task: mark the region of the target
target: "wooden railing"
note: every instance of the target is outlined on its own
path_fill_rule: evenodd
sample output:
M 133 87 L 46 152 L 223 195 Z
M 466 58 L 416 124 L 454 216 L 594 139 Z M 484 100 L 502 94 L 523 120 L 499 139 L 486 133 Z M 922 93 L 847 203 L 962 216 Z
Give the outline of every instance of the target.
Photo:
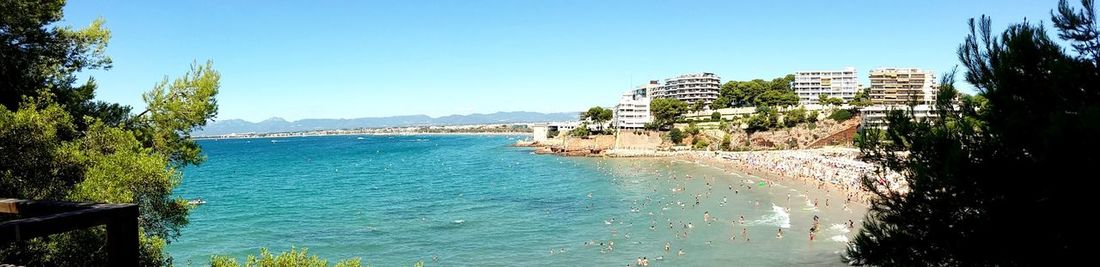
M 59 233 L 102 225 L 106 225 L 107 235 L 106 245 L 107 250 L 108 266 L 136 266 L 139 246 L 138 239 L 138 219 L 139 213 L 138 206 L 134 204 L 109 204 L 22 200 L 23 199 L 0 199 L 0 213 L 17 214 L 19 218 L 12 220 L 0 222 L 0 245 L 6 244 Z

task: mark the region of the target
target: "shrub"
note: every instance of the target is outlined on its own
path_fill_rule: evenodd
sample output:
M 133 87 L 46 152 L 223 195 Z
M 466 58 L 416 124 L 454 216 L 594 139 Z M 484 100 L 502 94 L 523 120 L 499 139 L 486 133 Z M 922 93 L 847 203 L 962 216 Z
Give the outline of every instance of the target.
M 787 127 L 793 127 L 798 124 L 806 121 L 806 111 L 804 107 L 799 107 L 799 108 L 791 110 L 785 113 L 784 120 L 784 125 Z
M 288 251 L 275 255 L 271 253 L 265 248 L 261 248 L 259 256 L 250 255 L 247 259 L 244 266 L 251 267 L 304 266 L 302 267 L 324 266 L 328 266 L 328 261 L 320 258 L 317 256 L 308 254 L 305 248 L 300 249 L 292 248 Z M 211 266 L 220 267 L 236 267 L 240 266 L 236 259 L 226 256 L 219 255 L 211 257 Z M 360 266 L 360 260 L 356 258 L 340 261 L 335 264 L 336 267 L 356 267 Z
M 586 123 L 582 123 L 582 124 L 578 126 L 574 129 L 569 132 L 569 135 L 577 137 L 584 137 L 590 135 L 590 133 L 588 129 L 588 125 Z
M 553 138 L 559 135 L 560 133 L 556 128 L 555 130 L 551 130 L 547 132 L 547 138 Z
M 851 112 L 850 111 L 841 109 L 841 110 L 834 111 L 828 118 L 835 121 L 839 122 L 848 120 L 849 119 L 853 116 Z
M 751 116 L 747 122 L 747 127 L 745 130 L 751 133 L 754 132 L 767 131 L 771 125 L 770 122 L 765 114 L 757 114 L 752 116 Z
M 730 134 L 726 134 L 723 138 L 720 144 L 720 147 L 718 147 L 722 150 L 726 150 L 727 151 L 731 149 L 731 136 Z
M 684 137 L 683 133 L 677 128 L 674 128 L 670 130 L 669 135 L 670 140 L 675 144 L 680 144 L 682 141 Z
M 693 136 L 697 135 L 701 132 L 695 123 L 690 123 L 688 127 L 685 130 L 685 131 L 688 135 Z
M 694 138 L 694 143 L 693 147 L 696 149 L 703 149 L 707 147 L 709 145 L 705 138 L 696 138 L 695 140 Z
M 812 123 L 816 123 L 820 114 L 817 110 L 809 112 L 809 113 L 806 118 L 806 121 Z

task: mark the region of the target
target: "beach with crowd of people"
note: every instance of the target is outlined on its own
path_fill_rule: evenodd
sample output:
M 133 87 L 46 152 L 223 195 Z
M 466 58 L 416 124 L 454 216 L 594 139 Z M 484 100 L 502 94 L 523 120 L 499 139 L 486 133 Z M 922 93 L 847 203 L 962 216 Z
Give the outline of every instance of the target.
M 810 260 L 828 259 L 815 263 L 828 265 L 840 262 L 838 256 L 861 225 L 866 208 L 865 200 L 868 195 L 861 192 L 859 180 L 863 175 L 874 174 L 872 165 L 857 160 L 852 149 L 831 148 L 809 150 L 736 152 L 682 151 L 650 156 L 588 159 L 580 158 L 576 160 L 595 161 L 596 171 L 605 173 L 628 194 L 613 201 L 628 204 L 627 212 L 618 216 L 601 220 L 607 229 L 606 237 L 582 241 L 584 250 L 598 251 L 602 255 L 638 253 L 625 264 L 629 266 L 646 266 L 676 262 L 699 262 L 691 254 L 706 253 L 705 259 L 737 259 L 744 262 L 773 263 L 788 263 L 769 257 L 781 257 L 782 252 L 799 251 Z M 608 204 L 589 194 L 584 204 L 586 210 Z M 560 248 L 549 252 L 553 256 L 569 249 Z

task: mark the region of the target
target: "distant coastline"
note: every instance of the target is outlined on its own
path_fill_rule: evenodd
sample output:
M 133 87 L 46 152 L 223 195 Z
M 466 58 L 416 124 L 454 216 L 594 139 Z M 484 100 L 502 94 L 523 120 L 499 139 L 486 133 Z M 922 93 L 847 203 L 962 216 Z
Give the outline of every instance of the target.
M 491 126 L 483 125 L 468 125 L 466 126 L 447 126 L 455 128 L 445 128 L 440 126 L 430 127 L 411 127 L 389 128 L 325 130 L 291 132 L 269 133 L 239 133 L 219 135 L 197 136 L 193 139 L 200 140 L 225 139 L 246 139 L 269 138 L 300 137 L 333 136 L 378 135 L 378 136 L 389 135 L 529 135 L 533 132 L 525 125 L 495 125 Z

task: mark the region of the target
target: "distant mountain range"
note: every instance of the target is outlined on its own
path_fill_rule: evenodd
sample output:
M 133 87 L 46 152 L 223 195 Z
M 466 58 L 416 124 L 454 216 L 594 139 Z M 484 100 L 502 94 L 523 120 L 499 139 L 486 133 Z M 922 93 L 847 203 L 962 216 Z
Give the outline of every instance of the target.
M 564 121 L 578 120 L 578 112 L 544 113 L 519 111 L 521 112 L 499 112 L 488 114 L 452 115 L 435 118 L 424 115 L 415 115 L 359 118 L 353 119 L 304 119 L 291 122 L 281 118 L 275 117 L 256 123 L 238 119 L 232 119 L 216 121 L 207 125 L 202 130 L 192 133 L 196 136 L 205 136 L 235 133 L 262 133 L 344 129 L 419 126 L 452 125 L 510 123 L 522 123 Z

